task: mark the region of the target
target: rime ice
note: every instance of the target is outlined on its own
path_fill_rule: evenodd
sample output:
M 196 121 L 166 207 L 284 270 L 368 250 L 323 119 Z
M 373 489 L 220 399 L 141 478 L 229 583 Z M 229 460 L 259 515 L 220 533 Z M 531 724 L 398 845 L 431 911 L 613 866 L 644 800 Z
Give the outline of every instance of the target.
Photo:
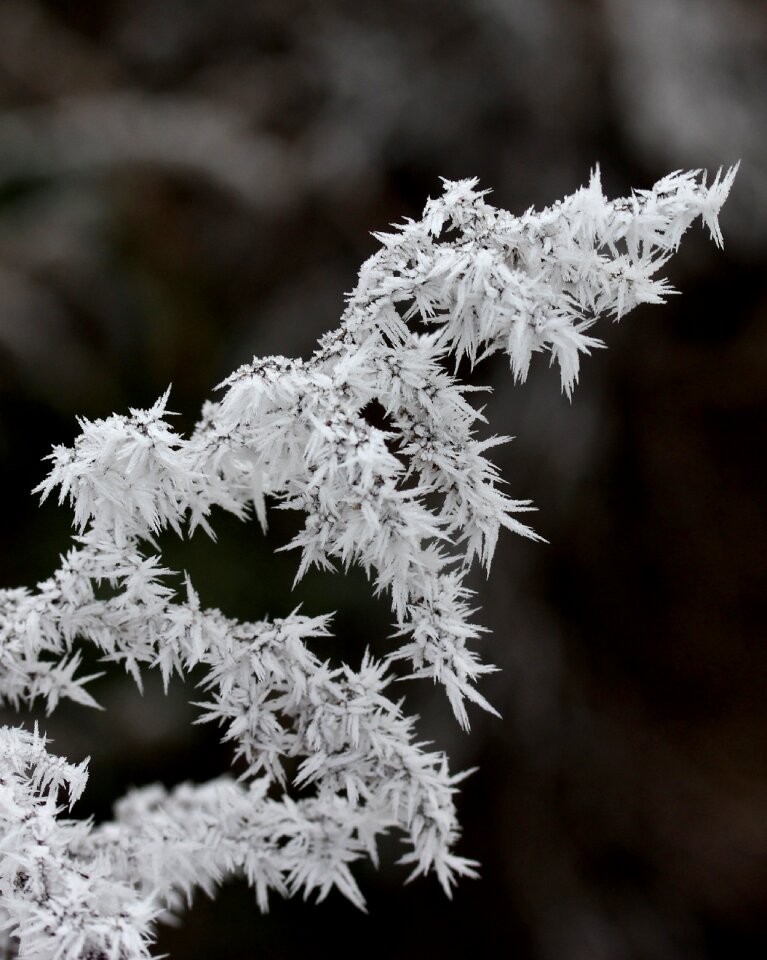
M 671 290 L 658 272 L 698 216 L 721 244 L 717 215 L 735 176 L 734 168 L 707 187 L 700 173 L 675 173 L 626 199 L 607 201 L 596 172 L 587 187 L 549 208 L 515 217 L 490 205 L 472 180 L 445 183 L 442 196 L 427 203 L 423 218 L 378 236 L 382 248 L 363 265 L 338 329 L 324 336 L 310 361 L 258 357 L 230 375 L 190 436 L 179 436 L 170 425 L 166 393 L 152 408 L 81 423 L 74 447 L 54 449 L 50 474 L 38 490 L 72 504 L 77 535 L 57 571 L 35 589 L 0 590 L 0 696 L 15 707 L 42 699 L 50 712 L 63 697 L 96 706 L 78 669 L 77 644 L 88 642 L 140 682 L 143 669 L 159 668 L 164 680 L 200 665 L 206 670 L 201 720 L 219 723 L 247 769 L 240 783 L 225 777 L 206 785 L 134 791 L 117 805 L 115 820 L 98 827 L 61 817 L 62 798 L 71 806 L 86 784 L 86 763 L 75 766 L 47 752 L 45 739 L 16 727 L 0 730 L 0 922 L 29 960 L 148 957 L 157 918 L 181 908 L 196 886 L 211 891 L 229 874 L 245 875 L 265 910 L 269 892 L 325 896 L 334 887 L 361 908 L 365 903 L 349 866 L 362 857 L 376 858 L 376 837 L 397 829 L 410 848 L 402 859 L 417 874 L 434 873 L 445 890 L 477 865 L 453 852 L 460 833 L 452 799 L 462 775 L 450 774 L 445 756 L 416 741 L 413 722 L 386 693 L 390 676 L 424 677 L 443 685 L 459 723 L 468 729 L 467 700 L 492 710 L 475 683 L 491 669 L 470 646 L 483 629 L 474 622 L 464 575 L 475 558 L 488 569 L 501 527 L 535 538 L 518 516 L 533 507 L 504 493 L 487 451 L 505 437 L 478 438 L 475 424 L 483 419 L 449 365 L 504 351 L 516 381 L 524 381 L 535 353 L 548 353 L 568 397 L 576 384 L 581 356 L 604 344 L 587 332 L 602 314 L 619 319 L 641 302 L 660 303 Z M 156 552 L 155 533 L 201 526 L 212 534 L 213 507 L 267 524 L 267 504 L 302 512 L 305 526 L 288 547 L 299 551 L 297 581 L 308 567 L 362 566 L 376 591 L 390 597 L 398 642 L 384 663 L 366 656 L 359 669 L 330 667 L 312 652 L 310 641 L 329 632 L 330 617 L 293 616 L 245 624 L 201 607 L 190 582 L 180 589 Z M 386 430 L 370 425 L 364 411 L 374 400 L 386 411 Z M 291 792 L 282 762 L 300 759 Z M 112 588 L 106 600 L 95 589 L 104 582 Z

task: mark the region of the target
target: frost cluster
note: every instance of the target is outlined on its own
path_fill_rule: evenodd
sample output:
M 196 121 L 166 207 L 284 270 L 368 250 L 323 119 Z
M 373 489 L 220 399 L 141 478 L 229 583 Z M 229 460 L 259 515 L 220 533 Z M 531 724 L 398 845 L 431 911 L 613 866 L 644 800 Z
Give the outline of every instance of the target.
M 150 409 L 82 422 L 74 445 L 53 449 L 51 470 L 38 492 L 72 504 L 75 542 L 54 574 L 34 589 L 0 590 L 0 698 L 17 708 L 42 699 L 50 712 L 63 697 L 95 706 L 79 667 L 79 647 L 94 643 L 103 660 L 119 662 L 140 686 L 143 669 L 156 667 L 165 681 L 197 667 L 204 672 L 202 719 L 217 722 L 234 746 L 242 776 L 167 790 L 156 786 L 134 791 L 117 804 L 113 821 L 98 825 L 66 818 L 85 784 L 87 760 L 75 766 L 47 751 L 45 737 L 19 728 L 0 729 L 0 926 L 23 958 L 132 960 L 150 956 L 155 922 L 182 909 L 197 887 L 210 892 L 229 875 L 244 875 L 264 910 L 270 893 L 326 896 L 334 887 L 361 908 L 365 904 L 350 867 L 360 857 L 376 858 L 376 837 L 398 830 L 409 848 L 402 858 L 415 875 L 434 873 L 448 894 L 457 877 L 474 875 L 476 864 L 454 852 L 459 833 L 453 798 L 462 775 L 450 773 L 445 755 L 417 742 L 413 721 L 386 691 L 394 676 L 424 677 L 443 685 L 459 724 L 468 728 L 467 700 L 492 711 L 475 684 L 491 668 L 471 648 L 479 633 L 464 576 L 475 559 L 488 569 L 501 527 L 535 538 L 518 516 L 532 507 L 505 494 L 487 451 L 506 438 L 479 438 L 476 427 L 484 419 L 451 369 L 506 351 L 515 381 L 525 380 L 533 353 L 549 353 L 569 397 L 577 380 L 580 356 L 603 344 L 588 332 L 599 315 L 619 318 L 641 302 L 659 303 L 671 290 L 657 274 L 698 216 L 720 244 L 717 215 L 735 176 L 733 169 L 707 186 L 700 173 L 675 173 L 625 199 L 607 201 L 596 173 L 587 186 L 549 208 L 517 217 L 490 205 L 472 180 L 445 183 L 442 196 L 427 203 L 422 219 L 378 236 L 382 248 L 363 265 L 338 328 L 323 337 L 311 359 L 257 358 L 228 376 L 189 437 L 173 432 L 164 394 Z M 211 535 L 215 507 L 267 524 L 267 504 L 302 512 L 305 524 L 290 545 L 300 553 L 297 580 L 308 567 L 362 566 L 376 591 L 391 599 L 397 645 L 383 662 L 366 655 L 358 668 L 332 666 L 313 653 L 312 639 L 328 634 L 331 618 L 302 616 L 242 623 L 201 605 L 188 577 L 180 590 L 159 554 L 157 535 L 170 526 L 180 537 L 200 526 Z M 373 425 L 368 412 L 376 403 L 385 414 L 385 430 Z

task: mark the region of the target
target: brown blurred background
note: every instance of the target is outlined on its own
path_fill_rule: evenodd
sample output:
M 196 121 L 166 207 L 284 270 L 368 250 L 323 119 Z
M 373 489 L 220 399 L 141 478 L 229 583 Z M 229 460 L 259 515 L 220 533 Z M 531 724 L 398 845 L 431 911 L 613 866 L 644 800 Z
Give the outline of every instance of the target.
M 454 768 L 480 766 L 461 791 L 462 853 L 482 860 L 482 880 L 462 883 L 450 905 L 432 880 L 403 887 L 397 842 L 386 845 L 381 871 L 358 870 L 370 910 L 365 917 L 335 895 L 322 905 L 278 901 L 261 917 L 248 888 L 232 883 L 214 903 L 200 898 L 179 930 L 163 929 L 158 948 L 184 958 L 507 956 L 528 960 L 692 960 L 763 957 L 767 948 L 767 668 L 762 455 L 767 394 L 767 6 L 748 0 L 106 0 L 97 3 L 2 0 L 0 6 L 0 473 L 4 500 L 0 584 L 29 585 L 51 573 L 69 540 L 69 511 L 31 498 L 52 442 L 72 442 L 78 413 L 92 418 L 151 403 L 171 380 L 179 426 L 188 428 L 215 383 L 254 354 L 308 355 L 318 335 L 335 325 L 360 263 L 376 248 L 369 232 L 419 212 L 441 177 L 479 176 L 500 205 L 516 211 L 551 202 L 580 185 L 598 160 L 608 194 L 644 187 L 671 169 L 743 163 L 722 218 L 727 247 L 720 253 L 696 227 L 668 268 L 681 296 L 598 330 L 610 347 L 587 362 L 571 405 L 560 395 L 557 375 L 540 360 L 525 387 L 513 387 L 504 362 L 487 363 L 477 379 L 495 385 L 488 413 L 493 430 L 519 438 L 495 453 L 512 495 L 536 500 L 535 524 L 549 546 L 503 537 L 490 579 L 476 578 L 481 621 L 493 629 L 483 652 L 504 669 L 483 684 L 503 721 L 475 713 L 470 736 L 460 734 L 442 696 L 427 685 L 407 685 L 408 709 L 421 714 L 421 732 L 449 752 Z M 79 812 L 103 817 L 130 784 L 215 777 L 229 762 L 215 730 L 189 726 L 198 692 L 176 683 L 167 699 L 151 681 L 143 698 L 119 676 L 95 685 L 106 713 L 64 708 L 44 723 L 58 750 L 76 761 L 90 753 L 92 780 Z M 328 656 L 356 661 L 367 643 L 386 651 L 387 605 L 371 600 L 364 577 L 311 576 L 290 595 L 294 558 L 272 552 L 294 529 L 295 519 L 273 513 L 270 537 L 222 516 L 219 543 L 164 541 L 168 563 L 189 571 L 205 602 L 248 619 L 287 612 L 300 599 L 309 613 L 339 610 Z

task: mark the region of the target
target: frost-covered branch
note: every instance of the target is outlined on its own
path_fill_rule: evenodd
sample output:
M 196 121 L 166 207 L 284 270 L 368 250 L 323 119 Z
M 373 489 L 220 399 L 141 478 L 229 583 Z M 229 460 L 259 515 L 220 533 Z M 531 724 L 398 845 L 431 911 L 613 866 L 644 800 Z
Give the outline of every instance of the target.
M 207 697 L 201 719 L 219 722 L 244 766 L 243 785 L 229 781 L 136 793 L 119 805 L 115 821 L 97 828 L 57 818 L 48 768 L 81 787 L 81 770 L 42 756 L 42 741 L 20 731 L 4 731 L 0 766 L 10 837 L 0 860 L 0 914 L 28 957 L 146 956 L 154 919 L 198 886 L 209 890 L 231 873 L 245 875 L 265 908 L 268 890 L 325 894 L 334 886 L 360 906 L 364 902 L 348 866 L 362 855 L 375 857 L 375 836 L 396 828 L 405 836 L 414 873 L 434 872 L 446 890 L 474 864 L 452 852 L 459 833 L 452 796 L 461 777 L 449 773 L 445 757 L 414 741 L 413 721 L 386 694 L 389 670 L 442 683 L 460 724 L 468 728 L 467 700 L 493 710 L 474 684 L 489 669 L 470 646 L 483 629 L 474 622 L 465 576 L 475 558 L 488 570 L 501 527 L 536 538 L 517 516 L 533 507 L 504 493 L 487 451 L 506 438 L 479 436 L 476 427 L 484 419 L 457 376 L 458 364 L 506 351 L 515 380 L 524 382 L 534 353 L 549 353 L 569 397 L 577 380 L 581 356 L 604 344 L 587 332 L 602 314 L 618 319 L 641 302 L 660 302 L 671 290 L 658 273 L 698 216 L 721 244 L 717 215 L 735 176 L 734 168 L 708 186 L 698 173 L 675 173 L 624 200 L 607 201 L 596 172 L 587 187 L 545 210 L 515 217 L 490 205 L 474 181 L 446 182 L 442 197 L 428 202 L 422 219 L 378 236 L 382 248 L 363 265 L 338 329 L 325 335 L 309 361 L 258 357 L 228 376 L 189 437 L 171 427 L 167 393 L 149 409 L 82 422 L 74 446 L 54 449 L 49 477 L 37 488 L 73 505 L 77 541 L 53 576 L 33 590 L 0 590 L 0 696 L 15 706 L 43 698 L 51 711 L 63 696 L 93 706 L 86 678 L 77 676 L 80 643 L 94 644 L 104 660 L 120 662 L 140 685 L 143 669 L 158 667 L 165 679 L 202 666 Z M 300 550 L 297 581 L 309 567 L 362 566 L 377 591 L 390 597 L 398 643 L 384 663 L 366 656 L 359 668 L 329 666 L 310 650 L 311 639 L 327 634 L 330 618 L 293 615 L 282 620 L 242 623 L 200 606 L 191 583 L 179 593 L 156 550 L 156 535 L 169 527 L 181 535 L 200 526 L 212 535 L 216 507 L 267 525 L 269 505 L 304 513 L 304 527 L 288 547 Z M 71 916 L 70 939 L 45 947 L 53 918 Z M 287 783 L 285 759 L 298 758 L 297 775 Z

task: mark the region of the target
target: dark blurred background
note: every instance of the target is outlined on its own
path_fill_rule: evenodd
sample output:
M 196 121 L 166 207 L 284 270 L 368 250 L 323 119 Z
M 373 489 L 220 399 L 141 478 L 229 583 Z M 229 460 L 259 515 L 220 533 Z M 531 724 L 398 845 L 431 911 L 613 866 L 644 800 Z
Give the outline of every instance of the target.
M 172 406 L 187 429 L 216 382 L 254 354 L 308 355 L 318 335 L 335 325 L 360 263 L 377 248 L 369 232 L 419 212 L 444 177 L 479 176 L 498 204 L 515 211 L 552 202 L 582 184 L 598 160 L 609 195 L 646 186 L 670 170 L 743 163 L 722 218 L 726 247 L 718 252 L 697 226 L 667 269 L 681 296 L 598 330 L 610 347 L 587 362 L 571 405 L 560 394 L 557 375 L 540 358 L 525 387 L 514 387 L 503 360 L 486 363 L 478 378 L 495 386 L 488 413 L 493 430 L 519 438 L 495 452 L 512 496 L 534 498 L 543 546 L 504 536 L 489 580 L 475 577 L 482 622 L 493 628 L 482 653 L 504 669 L 482 685 L 504 719 L 474 713 L 471 735 L 461 735 L 440 692 L 407 684 L 408 710 L 421 714 L 420 731 L 450 753 L 453 769 L 479 765 L 461 793 L 462 853 L 482 860 L 482 880 L 462 883 L 450 904 L 430 879 L 403 888 L 397 841 L 386 845 L 381 871 L 357 871 L 370 908 L 364 916 L 335 894 L 323 905 L 276 901 L 263 917 L 245 885 L 229 884 L 214 903 L 201 896 L 179 930 L 163 928 L 158 946 L 176 958 L 510 956 L 526 960 L 684 960 L 763 957 L 767 946 L 767 668 L 762 453 L 767 395 L 767 6 L 750 0 L 161 0 L 1 1 L 0 6 L 0 471 L 4 504 L 0 584 L 30 585 L 52 572 L 71 535 L 69 511 L 30 497 L 51 444 L 73 441 L 76 413 L 92 418 L 150 403 L 173 381 Z M 152 677 L 143 698 L 121 677 L 109 676 L 94 686 L 107 712 L 63 708 L 43 724 L 59 751 L 76 760 L 91 754 L 91 782 L 79 812 L 102 818 L 129 785 L 213 777 L 228 767 L 216 730 L 190 726 L 199 692 L 174 683 L 167 700 Z M 205 602 L 247 619 L 288 612 L 300 598 L 309 613 L 339 610 L 327 656 L 357 661 L 367 643 L 382 652 L 389 627 L 386 603 L 373 601 L 363 576 L 312 576 L 292 595 L 293 556 L 273 553 L 295 527 L 295 518 L 273 512 L 271 535 L 221 516 L 218 542 L 163 540 L 169 565 L 189 571 Z

